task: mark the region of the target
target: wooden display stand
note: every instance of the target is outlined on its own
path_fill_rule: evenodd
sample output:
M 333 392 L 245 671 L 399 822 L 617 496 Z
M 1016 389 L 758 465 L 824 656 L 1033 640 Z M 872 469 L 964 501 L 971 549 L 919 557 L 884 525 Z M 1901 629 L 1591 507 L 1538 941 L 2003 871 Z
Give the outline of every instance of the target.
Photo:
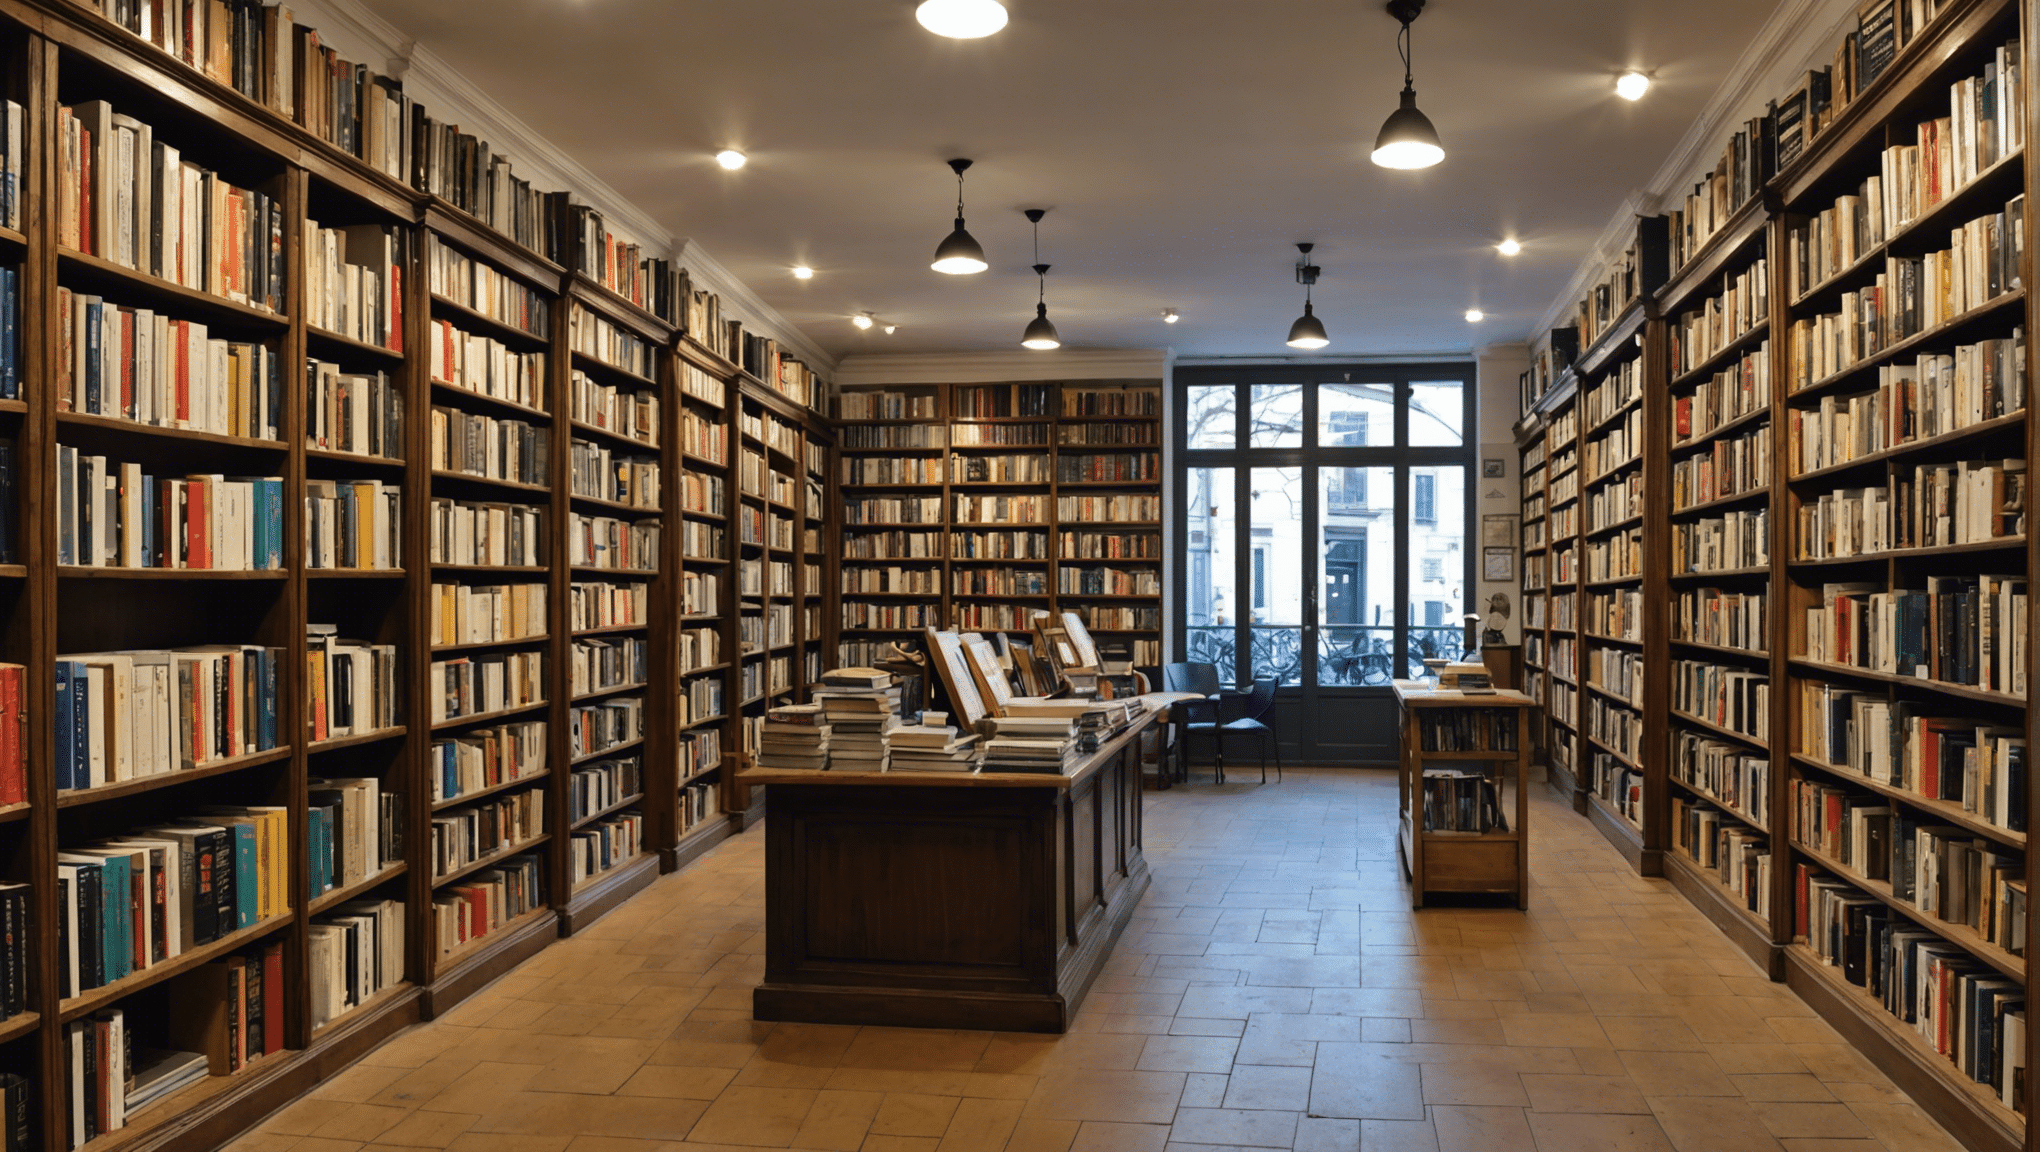
M 1403 727 L 1399 782 L 1399 844 L 1412 886 L 1412 907 L 1423 908 L 1427 893 L 1509 894 L 1518 908 L 1527 908 L 1528 884 L 1527 792 L 1524 786 L 1530 755 L 1529 719 L 1536 706 L 1530 698 L 1515 690 L 1473 694 L 1437 688 L 1434 681 L 1395 680 L 1392 684 Z M 1498 793 L 1497 802 L 1508 820 L 1508 829 L 1485 832 L 1432 831 L 1424 828 L 1423 773 L 1426 763 L 1451 762 L 1463 765 L 1487 762 Z M 1420 719 L 1426 712 L 1512 712 L 1515 749 L 1506 751 L 1424 751 Z M 1513 784 L 1514 800 L 1509 800 L 1509 785 Z

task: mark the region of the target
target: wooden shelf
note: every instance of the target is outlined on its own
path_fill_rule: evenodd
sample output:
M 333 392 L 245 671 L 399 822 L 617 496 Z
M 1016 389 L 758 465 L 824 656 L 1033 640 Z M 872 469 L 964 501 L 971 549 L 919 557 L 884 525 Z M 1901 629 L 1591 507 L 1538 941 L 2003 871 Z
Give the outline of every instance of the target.
M 407 726 L 399 725 L 363 733 L 308 742 L 308 752 L 314 754 L 405 737 L 408 731 Z
M 538 635 L 470 642 L 446 645 L 433 645 L 428 649 L 433 656 L 457 656 L 463 653 L 487 651 L 500 648 L 517 647 L 550 642 L 550 634 L 538 634 Z
M 644 794 L 639 792 L 572 821 L 570 827 L 574 830 L 580 829 L 641 802 L 644 800 Z
M 100 257 L 55 244 L 60 282 L 118 284 L 115 294 L 146 297 L 150 303 L 170 306 L 180 318 L 199 319 L 231 328 L 281 330 L 290 327 L 289 317 L 196 289 L 188 288 Z M 138 302 L 128 298 L 123 304 Z
M 2016 956 L 1991 943 L 1975 930 L 1965 925 L 1942 920 L 1895 896 L 1890 882 L 1867 878 L 1795 836 L 1792 842 L 1792 848 L 1837 878 L 1875 898 L 1901 914 L 1909 921 L 1961 948 L 2009 978 L 2024 983 L 2026 975 L 2026 965 L 2023 957 Z
M 69 445 L 87 434 L 102 432 L 144 439 L 166 440 L 233 448 L 265 453 L 289 453 L 289 446 L 282 441 L 147 424 L 121 417 L 62 411 L 55 414 L 61 440 Z
M 309 915 L 316 915 L 362 896 L 388 882 L 406 874 L 407 863 L 399 861 L 355 883 L 330 890 L 311 900 L 307 910 Z
M 1768 836 L 1770 832 L 1767 822 L 1758 818 L 1739 806 L 1730 803 L 1710 790 L 1701 787 L 1674 774 L 1668 774 L 1666 779 L 1670 785 L 1684 790 L 1714 806 L 1739 821 Z M 1673 843 L 1667 843 L 1667 856 L 1678 854 L 1678 849 Z
M 1708 734 L 1728 739 L 1750 747 L 1758 751 L 1768 752 L 1768 742 L 1766 738 L 1738 731 L 1674 707 L 1668 713 L 1674 721 L 1705 730 Z
M 134 795 L 252 768 L 288 761 L 292 754 L 291 746 L 285 745 L 277 748 L 235 757 L 216 759 L 192 768 L 166 772 L 89 788 L 57 792 L 57 805 L 60 809 Z
M 535 772 L 452 796 L 433 800 L 430 804 L 429 810 L 435 813 L 474 802 L 530 783 L 546 780 L 550 774 L 550 769 L 541 769 Z
M 129 995 L 194 969 L 217 957 L 227 955 L 294 921 L 294 913 L 286 912 L 264 919 L 212 942 L 198 946 L 106 985 L 82 991 L 79 995 L 63 999 L 60 1006 L 59 1023 L 69 1023 L 110 1006 Z
M 434 732 L 496 721 L 546 709 L 549 705 L 544 700 L 529 704 L 491 712 L 471 714 L 435 721 L 431 727 Z
M 1854 666 L 1811 660 L 1793 655 L 1789 665 L 1794 668 L 1823 675 L 1849 677 L 1915 688 L 1946 696 L 2011 707 L 2023 708 L 2026 702 L 2024 698 L 1963 685 L 1878 671 Z
M 531 851 L 536 847 L 547 842 L 550 838 L 549 834 L 541 834 L 535 837 L 485 855 L 444 874 L 432 878 L 431 885 L 435 890 L 451 884 L 476 872 L 491 867 L 515 856 Z
M 1805 769 L 1810 769 L 1901 802 L 1944 821 L 2023 852 L 2027 845 L 2027 834 L 1995 825 L 1963 807 L 1960 803 L 1933 798 L 1859 773 L 1849 767 L 1794 752 L 1790 758 L 1794 764 Z
M 1815 481 L 1869 466 L 1955 446 L 2021 425 L 2026 418 L 2023 410 L 1930 437 L 1908 442 L 1814 470 L 1790 475 L 1787 479 L 1794 484 Z

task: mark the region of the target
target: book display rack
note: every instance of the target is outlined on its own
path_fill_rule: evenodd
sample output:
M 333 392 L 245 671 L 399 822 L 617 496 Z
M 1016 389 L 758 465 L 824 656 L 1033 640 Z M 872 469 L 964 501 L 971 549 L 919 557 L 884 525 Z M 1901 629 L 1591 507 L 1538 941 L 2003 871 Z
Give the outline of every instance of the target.
M 1939 4 L 1869 4 L 1837 60 L 1732 142 L 1723 163 L 1668 217 L 1670 276 L 1611 313 L 1591 298 L 1547 353 L 1550 381 L 1524 380 L 1526 688 L 1546 708 L 1545 754 L 1555 788 L 1579 794 L 1599 826 L 1641 872 L 1665 875 L 1777 980 L 1782 979 L 1970 1148 L 2032 1149 L 2027 957 L 2035 944 L 2028 911 L 2032 638 L 2027 582 L 2036 562 L 2025 476 L 2035 450 L 2026 337 L 2034 321 L 2027 193 L 2033 186 L 2030 7 L 2000 0 L 1954 0 Z M 1562 517 L 1564 463 L 1577 454 L 1589 477 L 1630 418 L 1591 397 L 1636 364 L 1635 406 L 1641 453 L 1640 581 L 1598 568 L 1594 537 L 1629 530 L 1595 505 L 1610 483 L 1583 480 L 1580 568 L 1561 561 L 1576 526 Z M 1620 683 L 1635 745 L 1612 744 L 1589 708 Z M 1623 772 L 1626 789 L 1602 788 L 1597 753 Z M 1587 700 L 1569 691 L 1574 627 Z M 1586 766 L 1565 742 L 1580 733 Z
M 842 503 L 837 654 L 844 664 L 870 664 L 893 642 L 934 626 L 983 631 L 1025 631 L 1033 611 L 1077 610 L 1103 649 L 1136 666 L 1161 662 L 1161 512 L 1160 389 L 1158 381 L 1074 381 L 877 387 L 842 391 L 837 397 Z
M 0 981 L 0 1073 L 31 1081 L 32 1148 L 203 1148 L 221 1143 L 406 1025 L 438 1013 L 727 835 L 753 800 L 734 794 L 740 666 L 738 445 L 747 415 L 766 419 L 762 617 L 781 621 L 757 662 L 784 661 L 767 698 L 795 699 L 822 659 L 833 431 L 815 410 L 825 386 L 775 343 L 722 316 L 720 301 L 564 194 L 534 191 L 484 146 L 331 52 L 276 8 L 224 38 L 139 22 L 139 6 L 0 2 L 0 308 L 0 697 L 0 905 L 19 952 Z M 348 96 L 286 83 L 292 66 L 353 76 Z M 150 911 L 112 893 L 158 892 Z

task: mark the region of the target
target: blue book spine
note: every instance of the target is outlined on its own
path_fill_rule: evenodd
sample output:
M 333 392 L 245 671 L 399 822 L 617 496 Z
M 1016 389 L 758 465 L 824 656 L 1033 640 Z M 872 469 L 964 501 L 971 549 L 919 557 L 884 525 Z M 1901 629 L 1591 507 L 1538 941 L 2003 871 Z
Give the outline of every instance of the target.
M 18 314 L 18 270 L 13 268 L 0 269 L 0 398 L 19 399 Z
M 278 727 L 277 706 L 278 694 L 277 675 L 278 649 L 264 649 L 261 653 L 262 690 L 261 695 L 261 747 L 265 750 L 278 747 Z
M 81 663 L 72 662 L 72 769 L 76 787 L 85 788 L 91 785 L 89 763 L 89 726 L 91 701 L 88 688 L 89 681 L 85 666 Z
M 101 414 L 101 337 L 104 302 L 96 298 L 87 298 L 85 310 L 85 384 L 84 411 L 89 414 Z
M 268 555 L 268 568 L 281 569 L 282 563 L 284 524 L 284 501 L 283 482 L 282 478 L 269 478 L 264 481 L 269 542 Z
M 308 851 L 308 899 L 316 898 L 325 891 L 323 872 L 325 863 L 320 831 L 324 814 L 321 808 L 314 806 L 307 810 Z
M 235 838 L 235 886 L 238 899 L 238 927 L 244 929 L 254 925 L 258 918 L 258 885 L 260 881 L 260 865 L 255 828 L 251 824 L 240 823 L 229 826 Z
M 71 662 L 59 661 L 55 664 L 54 706 L 55 743 L 54 756 L 57 787 L 61 790 L 77 788 L 73 739 L 74 710 L 72 702 L 74 698 L 72 672 L 74 666 Z
M 321 863 L 325 890 L 331 890 L 338 885 L 338 866 L 335 833 L 335 823 L 339 817 L 338 808 L 329 806 L 321 809 Z
M 141 562 L 143 567 L 156 567 L 159 550 L 159 518 L 157 512 L 157 478 L 145 473 L 142 478 L 142 503 L 143 521 L 141 528 L 143 542 Z
M 268 404 L 269 436 L 273 439 L 280 439 L 280 414 L 283 403 L 282 380 L 280 369 L 280 357 L 272 352 L 266 356 L 268 371 Z

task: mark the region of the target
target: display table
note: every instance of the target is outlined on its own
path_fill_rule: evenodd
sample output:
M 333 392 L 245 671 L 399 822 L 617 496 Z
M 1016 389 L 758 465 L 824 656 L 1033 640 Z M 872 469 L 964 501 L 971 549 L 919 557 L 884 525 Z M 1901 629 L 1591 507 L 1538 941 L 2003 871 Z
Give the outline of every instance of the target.
M 1104 744 L 1065 775 L 748 770 L 740 781 L 770 786 L 766 871 L 766 976 L 754 993 L 754 1017 L 761 1020 L 1063 1033 L 1150 882 L 1143 844 L 1140 737 L 1154 722 L 1152 715 Z
M 1439 688 L 1435 681 L 1394 680 L 1393 690 L 1402 719 L 1398 842 L 1412 886 L 1412 907 L 1423 908 L 1427 893 L 1509 894 L 1518 908 L 1527 908 L 1528 889 L 1527 774 L 1529 755 L 1528 717 L 1538 705 L 1524 693 L 1507 690 L 1473 694 Z

